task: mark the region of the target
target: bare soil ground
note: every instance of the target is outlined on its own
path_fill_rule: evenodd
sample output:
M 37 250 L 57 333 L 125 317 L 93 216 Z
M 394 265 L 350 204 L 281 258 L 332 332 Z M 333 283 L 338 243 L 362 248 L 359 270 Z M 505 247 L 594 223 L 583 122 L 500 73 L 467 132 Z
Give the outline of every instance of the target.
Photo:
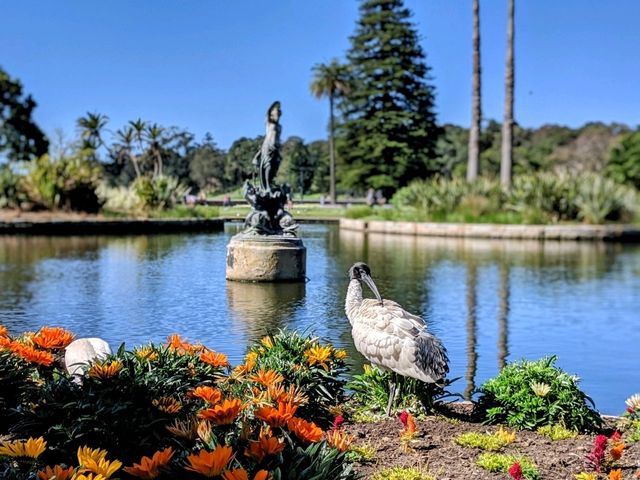
M 416 420 L 419 434 L 406 449 L 400 440 L 402 425 L 398 419 L 392 418 L 373 423 L 361 423 L 345 424 L 346 429 L 354 436 L 354 445 L 365 444 L 375 448 L 376 457 L 373 461 L 356 464 L 356 470 L 365 478 L 370 478 L 378 471 L 387 467 L 416 467 L 428 472 L 438 480 L 505 479 L 511 478 L 505 473 L 489 473 L 474 463 L 483 450 L 456 445 L 454 439 L 459 435 L 471 431 L 485 433 L 497 431 L 498 426 L 488 426 L 475 422 L 472 416 L 458 415 L 458 419 L 437 415 Z M 583 471 L 589 471 L 585 463 L 585 458 L 592 449 L 596 435 L 580 435 L 574 439 L 554 441 L 535 432 L 519 431 L 514 442 L 503 449 L 500 453 L 524 455 L 535 463 L 542 479 L 573 480 L 575 475 Z M 622 458 L 616 464 L 622 471 L 622 479 L 640 479 L 640 443 L 626 445 Z M 611 434 L 614 430 L 615 421 L 607 421 L 609 428 L 602 433 Z M 604 479 L 606 475 L 598 477 Z

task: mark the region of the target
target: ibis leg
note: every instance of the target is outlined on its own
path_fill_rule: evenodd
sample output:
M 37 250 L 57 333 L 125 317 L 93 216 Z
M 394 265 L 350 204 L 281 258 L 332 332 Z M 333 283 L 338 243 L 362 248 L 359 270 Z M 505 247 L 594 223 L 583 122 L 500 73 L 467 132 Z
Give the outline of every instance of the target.
M 388 403 L 386 411 L 386 416 L 391 416 L 391 409 L 393 405 L 395 399 L 396 387 L 395 379 L 393 376 L 389 383 L 389 394 Z

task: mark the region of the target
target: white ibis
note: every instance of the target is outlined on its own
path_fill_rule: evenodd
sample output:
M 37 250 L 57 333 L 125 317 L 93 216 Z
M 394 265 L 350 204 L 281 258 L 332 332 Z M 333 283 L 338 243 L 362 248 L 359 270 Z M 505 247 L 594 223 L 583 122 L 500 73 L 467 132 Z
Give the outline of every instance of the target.
M 406 311 L 396 302 L 381 297 L 375 284 L 372 279 L 369 267 L 365 263 L 357 262 L 349 270 L 350 280 L 345 301 L 345 311 L 352 327 L 352 335 L 356 349 L 370 362 L 383 370 L 390 371 L 406 377 L 411 377 L 429 383 L 436 383 L 445 377 L 449 370 L 447 352 L 439 339 L 427 332 L 425 323 L 423 319 Z M 390 391 L 386 414 L 389 415 L 396 395 L 396 385 L 393 378 L 390 382 Z M 363 299 L 362 281 L 375 293 L 376 299 Z

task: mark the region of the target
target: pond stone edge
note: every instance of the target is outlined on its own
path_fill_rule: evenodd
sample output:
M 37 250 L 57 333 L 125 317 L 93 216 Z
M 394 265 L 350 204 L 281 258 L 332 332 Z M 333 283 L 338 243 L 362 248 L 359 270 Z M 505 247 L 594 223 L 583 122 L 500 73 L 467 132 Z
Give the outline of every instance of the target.
M 350 219 L 340 219 L 339 225 L 341 229 L 356 231 L 366 233 L 378 233 L 423 236 L 446 237 L 460 237 L 506 239 L 568 240 L 605 241 L 629 241 L 640 242 L 640 226 L 623 224 L 591 225 L 519 225 L 497 224 L 439 223 L 431 222 L 427 223 L 386 221 L 373 221 Z

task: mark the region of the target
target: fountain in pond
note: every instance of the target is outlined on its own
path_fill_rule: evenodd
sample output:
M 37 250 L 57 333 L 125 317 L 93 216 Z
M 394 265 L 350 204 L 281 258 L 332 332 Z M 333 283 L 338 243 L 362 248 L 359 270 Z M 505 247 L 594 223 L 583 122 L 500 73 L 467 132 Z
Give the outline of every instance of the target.
M 252 160 L 260 184 L 256 186 L 246 180 L 243 191 L 245 198 L 251 206 L 251 210 L 245 220 L 245 227 L 243 231 L 232 238 L 227 248 L 227 259 L 226 276 L 227 280 L 265 282 L 284 281 L 301 281 L 305 279 L 306 263 L 306 250 L 301 239 L 296 236 L 298 226 L 291 215 L 285 208 L 290 191 L 286 185 L 276 185 L 274 181 L 281 161 L 280 142 L 281 127 L 279 121 L 281 115 L 280 102 L 274 102 L 267 111 L 265 138 L 261 147 Z

